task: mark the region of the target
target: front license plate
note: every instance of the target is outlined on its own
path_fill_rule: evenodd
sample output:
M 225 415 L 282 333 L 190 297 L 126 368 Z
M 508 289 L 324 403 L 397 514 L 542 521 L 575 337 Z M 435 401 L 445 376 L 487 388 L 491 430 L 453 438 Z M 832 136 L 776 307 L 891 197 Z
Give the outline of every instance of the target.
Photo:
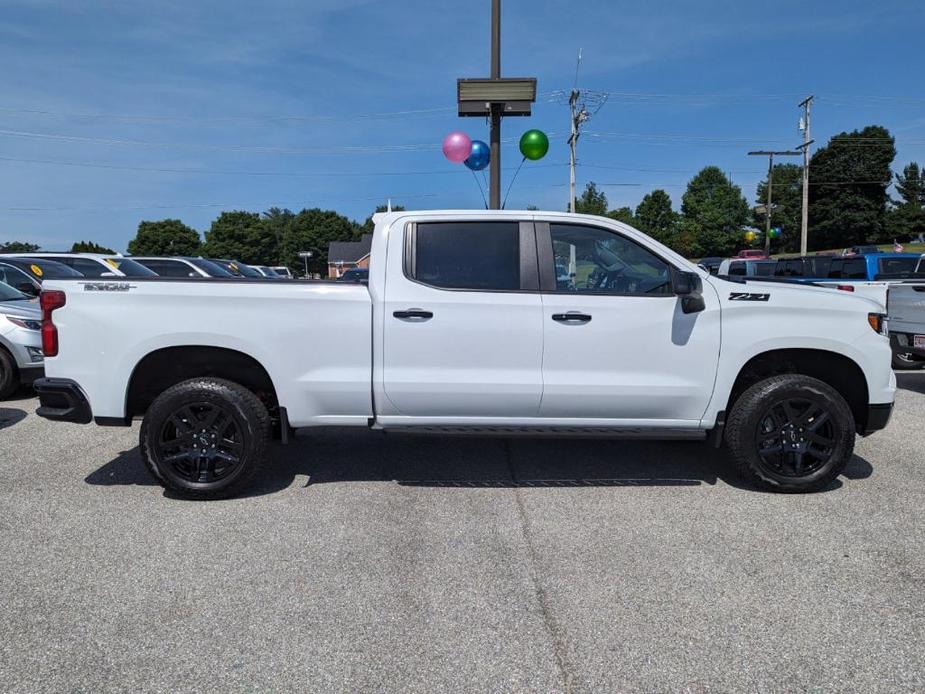
M 914 335 L 913 346 L 918 349 L 925 349 L 925 335 Z

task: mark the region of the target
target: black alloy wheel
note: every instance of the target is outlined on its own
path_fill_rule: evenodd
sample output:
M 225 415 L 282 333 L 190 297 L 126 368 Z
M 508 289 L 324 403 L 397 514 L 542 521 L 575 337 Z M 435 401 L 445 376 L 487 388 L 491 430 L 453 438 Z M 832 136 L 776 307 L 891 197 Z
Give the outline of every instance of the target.
M 170 415 L 162 426 L 157 446 L 161 465 L 170 468 L 172 473 L 188 483 L 211 483 L 231 475 L 240 466 L 243 449 L 243 434 L 230 408 L 216 403 L 199 402 L 184 405 Z
M 831 414 L 824 404 L 803 398 L 787 398 L 773 404 L 764 413 L 759 422 L 755 437 L 758 454 L 767 470 L 781 476 L 798 478 L 810 475 L 820 469 L 830 460 L 835 448 L 835 434 Z

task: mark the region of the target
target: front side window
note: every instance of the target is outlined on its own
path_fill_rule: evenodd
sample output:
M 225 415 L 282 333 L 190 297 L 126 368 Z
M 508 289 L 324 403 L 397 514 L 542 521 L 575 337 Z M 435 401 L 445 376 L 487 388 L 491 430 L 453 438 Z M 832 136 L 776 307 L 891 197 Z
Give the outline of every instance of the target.
M 621 235 L 604 229 L 588 226 L 565 224 L 551 224 L 550 229 L 556 273 L 556 287 L 559 292 L 601 293 L 639 295 L 663 295 L 672 293 L 668 264 L 650 251 Z
M 520 290 L 520 267 L 519 224 L 514 222 L 436 222 L 417 224 L 415 231 L 409 276 L 418 281 L 438 288 L 478 290 Z

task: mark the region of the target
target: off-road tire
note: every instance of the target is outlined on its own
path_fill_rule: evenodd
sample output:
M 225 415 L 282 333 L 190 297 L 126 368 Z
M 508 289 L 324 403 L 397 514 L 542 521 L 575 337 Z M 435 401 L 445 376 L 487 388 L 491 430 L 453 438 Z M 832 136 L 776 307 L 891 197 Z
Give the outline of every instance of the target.
M 19 384 L 18 379 L 18 372 L 14 361 L 12 357 L 4 348 L 0 347 L 0 400 L 5 399 L 15 392 Z
M 853 453 L 855 437 L 855 420 L 851 409 L 845 400 L 834 388 L 815 378 L 797 374 L 787 374 L 766 378 L 747 389 L 735 402 L 726 423 L 725 437 L 732 459 L 742 476 L 757 487 L 770 491 L 796 493 L 820 491 L 828 487 L 843 472 Z M 807 401 L 817 404 L 828 414 L 823 422 L 831 422 L 831 426 L 824 424 L 832 442 L 830 455 L 819 467 L 804 475 L 783 474 L 758 453 L 759 443 L 768 440 L 763 428 L 772 416 L 768 413 L 780 403 L 791 398 L 797 401 Z M 783 435 L 778 440 L 784 442 Z
M 216 378 L 196 378 L 176 384 L 157 397 L 148 409 L 140 429 L 140 448 L 143 460 L 155 480 L 165 488 L 181 496 L 193 499 L 211 499 L 226 498 L 240 493 L 252 483 L 262 467 L 270 435 L 270 419 L 266 407 L 251 391 L 234 382 Z M 240 439 L 240 460 L 225 477 L 211 481 L 196 481 L 185 479 L 166 459 L 161 438 L 169 420 L 185 407 L 192 407 L 194 411 L 206 407 L 217 407 L 226 414 Z M 196 421 L 189 433 L 198 441 L 198 434 L 192 430 L 202 422 Z

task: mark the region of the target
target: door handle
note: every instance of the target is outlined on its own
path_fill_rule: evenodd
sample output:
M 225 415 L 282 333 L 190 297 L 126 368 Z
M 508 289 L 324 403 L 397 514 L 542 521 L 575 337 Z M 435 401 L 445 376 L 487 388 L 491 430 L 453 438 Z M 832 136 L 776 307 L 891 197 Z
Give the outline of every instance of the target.
M 565 323 L 587 323 L 591 321 L 592 316 L 587 314 L 581 313 L 576 311 L 576 312 L 561 313 L 553 314 L 551 318 L 555 321 Z
M 393 311 L 393 317 L 404 320 L 421 321 L 425 321 L 433 318 L 433 312 L 421 309 L 414 308 L 410 309 Z

